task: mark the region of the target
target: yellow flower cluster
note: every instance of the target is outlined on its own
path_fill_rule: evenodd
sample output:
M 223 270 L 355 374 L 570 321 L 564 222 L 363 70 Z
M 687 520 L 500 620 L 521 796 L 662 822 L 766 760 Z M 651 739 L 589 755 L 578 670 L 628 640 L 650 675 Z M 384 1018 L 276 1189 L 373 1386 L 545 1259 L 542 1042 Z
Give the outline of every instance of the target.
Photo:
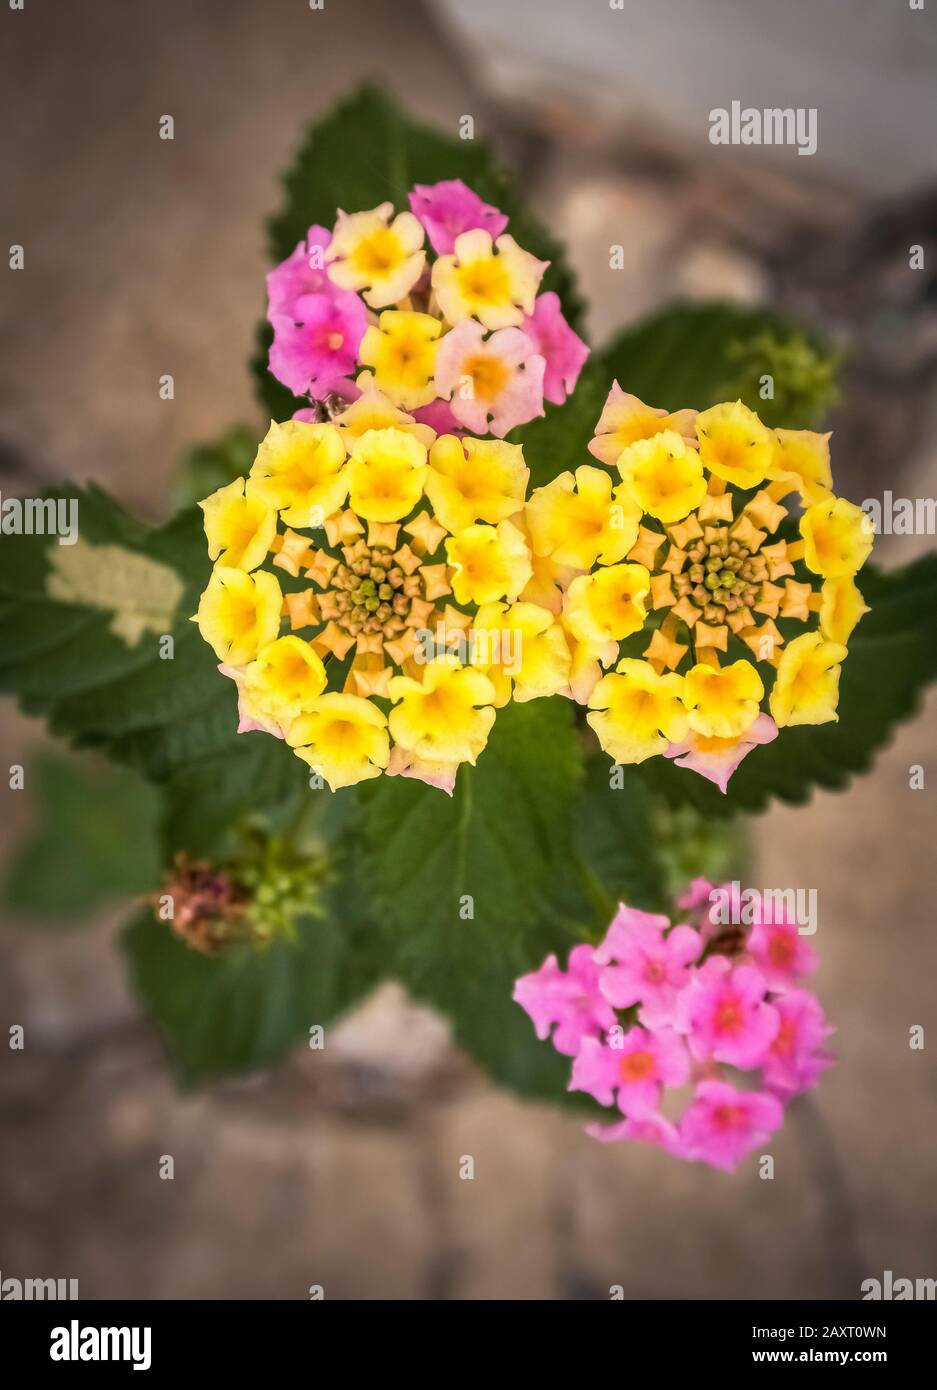
M 367 380 L 362 395 L 329 423 L 272 423 L 247 476 L 221 488 L 201 503 L 213 571 L 194 620 L 239 689 L 240 729 L 260 729 L 284 738 L 334 790 L 386 772 L 415 776 L 450 790 L 460 763 L 473 763 L 485 745 L 499 706 L 559 692 L 568 686 L 571 654 L 553 612 L 535 600 L 537 564 L 523 518 L 529 472 L 519 445 L 441 434 L 412 419 Z
M 750 747 L 774 737 L 781 726 L 836 720 L 840 671 L 854 627 L 866 610 L 854 577 L 870 553 L 873 529 L 861 509 L 832 493 L 828 435 L 769 428 L 741 401 L 670 414 L 646 405 L 614 384 L 589 449 L 606 467 L 583 466 L 534 493 L 527 508 L 533 549 L 541 567 L 553 566 L 560 603 L 553 606 L 573 648 L 572 695 L 591 709 L 588 718 L 603 747 L 618 762 L 634 763 L 663 752 L 722 784 Z M 630 637 L 624 656 L 618 644 Z

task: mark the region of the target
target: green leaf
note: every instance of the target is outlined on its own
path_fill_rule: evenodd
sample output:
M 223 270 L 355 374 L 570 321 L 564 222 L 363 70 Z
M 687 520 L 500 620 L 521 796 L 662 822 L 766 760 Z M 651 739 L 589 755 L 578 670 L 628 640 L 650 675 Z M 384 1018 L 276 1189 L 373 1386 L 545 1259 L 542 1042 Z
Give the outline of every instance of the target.
M 888 574 L 870 566 L 861 571 L 858 582 L 871 609 L 850 638 L 848 656 L 842 668 L 838 723 L 783 728 L 774 742 L 751 751 L 732 778 L 726 796 L 705 779 L 658 757 L 642 764 L 639 771 L 653 789 L 675 802 L 689 802 L 707 815 L 763 810 L 773 797 L 796 805 L 807 801 L 816 786 L 836 791 L 846 786 L 853 775 L 866 771 L 899 723 L 915 713 L 924 687 L 937 677 L 937 556 L 929 555 Z
M 383 925 L 389 968 L 412 985 L 455 972 L 473 972 L 497 962 L 524 969 L 533 958 L 546 953 L 541 935 L 548 902 L 556 878 L 567 871 L 572 835 L 572 813 L 581 776 L 581 747 L 568 703 L 558 699 L 511 705 L 499 711 L 489 742 L 476 767 L 462 766 L 452 798 L 415 780 L 383 777 L 361 788 L 364 869 L 377 918 Z
M 663 910 L 666 906 L 666 891 L 662 864 L 655 841 L 654 804 L 647 788 L 633 770 L 619 770 L 612 785 L 612 767 L 607 756 L 598 750 L 587 757 L 585 782 L 575 813 L 577 844 L 582 863 L 588 868 L 588 877 L 581 875 L 584 893 L 592 883 L 591 897 L 597 909 L 601 906 L 598 925 L 603 934 L 620 900 L 645 910 Z
M 370 943 L 372 932 L 363 919 L 351 920 L 343 902 L 341 918 L 333 911 L 323 919 L 305 919 L 297 924 L 296 941 L 277 939 L 261 950 L 245 945 L 210 958 L 197 952 L 172 935 L 169 923 L 156 921 L 152 913 L 140 913 L 126 928 L 124 946 L 134 986 L 162 1034 L 180 1083 L 190 1087 L 224 1075 L 246 1072 L 274 1064 L 316 1025 L 327 1026 L 357 1002 L 378 978 Z
M 769 403 L 760 398 L 753 363 L 766 356 L 766 341 L 785 344 L 792 339 L 815 354 L 819 363 L 829 358 L 821 344 L 801 328 L 769 312 L 721 302 L 668 307 L 620 334 L 592 360 L 603 374 L 606 394 L 613 380 L 650 405 L 671 410 L 690 407 L 702 410 L 721 400 L 739 398 L 761 414 Z M 805 383 L 797 394 L 776 403 L 788 413 L 769 422 L 797 429 L 816 423 L 815 401 Z M 829 399 L 829 371 L 819 369 L 818 388 L 825 402 Z
M 117 503 L 95 488 L 81 490 L 68 485 L 58 495 L 78 502 L 79 538 L 75 547 L 59 547 L 56 537 L 36 535 L 3 536 L 0 540 L 0 690 L 16 694 L 25 712 L 46 716 L 53 730 L 77 746 L 97 748 L 157 779 L 194 758 L 229 752 L 236 742 L 236 693 L 231 683 L 219 678 L 215 657 L 190 619 L 210 570 L 198 508 L 189 508 L 162 527 L 149 527 L 124 512 Z M 173 640 L 172 659 L 161 659 L 161 638 L 170 634 Z M 65 578 L 55 572 L 66 564 Z
M 541 700 L 500 709 L 489 743 L 476 768 L 461 768 L 452 800 L 417 782 L 383 778 L 361 788 L 364 872 L 388 973 L 402 981 L 414 997 L 440 1010 L 451 1023 L 455 1039 L 496 1081 L 530 1097 L 567 1101 L 569 1062 L 537 1039 L 529 1018 L 511 999 L 516 976 L 538 966 L 552 950 L 564 956 L 584 931 L 568 913 L 594 910 L 579 894 L 574 824 L 582 787 L 581 742 L 567 701 Z M 470 899 L 473 917 L 460 915 Z M 582 1108 L 582 1096 L 571 1101 Z
M 31 790 L 38 814 L 37 823 L 17 847 L 6 873 L 3 894 L 8 909 L 39 917 L 59 920 L 80 918 L 111 900 L 151 891 L 159 883 L 159 818 L 162 806 L 158 792 L 129 770 L 84 763 L 46 750 L 37 756 L 27 772 L 26 786 Z
M 414 184 L 460 178 L 485 200 L 497 206 L 510 218 L 509 231 L 524 249 L 551 263 L 541 288 L 559 293 L 567 319 L 578 327 L 583 312 L 562 247 L 528 211 L 509 173 L 499 167 L 488 145 L 482 140 L 463 141 L 412 121 L 384 91 L 367 84 L 309 129 L 285 179 L 285 203 L 270 225 L 270 256 L 274 264 L 286 259 L 313 223 L 332 228 L 339 208 L 349 212 L 373 208 L 388 200 L 400 211 L 408 207 L 407 194 Z M 266 347 L 270 339 L 262 327 L 254 366 L 260 399 L 273 418 L 282 420 L 305 403 L 291 397 L 266 370 Z

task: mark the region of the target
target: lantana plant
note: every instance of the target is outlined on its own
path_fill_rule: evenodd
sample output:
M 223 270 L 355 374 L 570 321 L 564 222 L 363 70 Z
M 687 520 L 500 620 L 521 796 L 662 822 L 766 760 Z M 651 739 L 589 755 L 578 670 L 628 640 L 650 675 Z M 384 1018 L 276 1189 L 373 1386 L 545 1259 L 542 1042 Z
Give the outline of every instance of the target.
M 138 895 L 124 941 L 132 978 L 186 1084 L 270 1065 L 318 1025 L 327 1028 L 388 977 L 449 1018 L 454 1036 L 498 1082 L 550 1102 L 597 1106 L 591 1128 L 602 1139 L 647 1138 L 682 1156 L 729 1169 L 777 1130 L 786 1106 L 828 1067 L 825 1017 L 805 983 L 815 957 L 789 921 L 762 920 L 747 933 L 715 930 L 704 914 L 704 887 L 747 869 L 743 818 L 779 798 L 798 803 L 863 771 L 937 671 L 937 561 L 932 555 L 886 573 L 867 561 L 872 539 L 862 511 L 833 490 L 825 412 L 835 393 L 835 358 L 815 334 L 765 311 L 721 304 L 675 305 L 589 352 L 573 275 L 559 246 L 481 145 L 417 127 L 382 94 L 366 88 L 316 124 L 287 177 L 285 202 L 271 226 L 271 267 L 253 367 L 263 416 L 192 452 L 167 523 L 145 525 L 96 488 L 59 488 L 79 509 L 76 545 L 43 534 L 0 534 L 0 682 L 60 735 L 126 766 L 100 792 L 108 835 L 94 832 L 95 784 L 76 773 L 48 779 L 43 856 L 54 845 L 63 884 L 102 879 L 100 896 Z M 757 393 L 766 372 L 779 378 L 773 402 Z

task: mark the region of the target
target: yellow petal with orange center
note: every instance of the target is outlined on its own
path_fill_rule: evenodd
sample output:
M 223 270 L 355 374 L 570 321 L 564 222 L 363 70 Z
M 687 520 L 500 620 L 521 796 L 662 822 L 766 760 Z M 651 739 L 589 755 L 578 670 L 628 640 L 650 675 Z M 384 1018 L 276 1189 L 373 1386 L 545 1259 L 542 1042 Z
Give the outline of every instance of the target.
M 572 579 L 566 594 L 563 609 L 567 626 L 580 641 L 604 643 L 610 640 L 620 641 L 641 629 L 647 616 L 645 600 L 650 590 L 651 580 L 647 568 L 637 564 L 620 564 L 601 568 L 595 572 Z
M 758 714 L 760 701 L 764 693 L 764 686 L 756 669 L 748 660 L 741 659 L 732 664 L 719 668 L 699 663 L 686 673 L 683 698 L 688 711 L 690 728 L 704 736 L 732 739 L 749 729 Z
M 426 448 L 411 435 L 393 427 L 369 431 L 350 442 L 351 459 L 348 468 L 350 506 L 354 512 L 370 521 L 387 522 L 401 520 L 414 508 L 422 494 L 426 471 Z
M 848 654 L 845 645 L 826 640 L 819 631 L 798 636 L 786 646 L 779 660 L 776 680 L 769 699 L 771 713 L 779 727 L 803 724 L 817 724 L 836 720 L 841 664 Z
M 648 662 L 626 658 L 619 662 L 615 672 L 601 678 L 590 695 L 588 722 L 596 733 L 602 747 L 618 764 L 638 763 L 665 750 L 669 744 L 684 739 L 688 726 L 688 716 L 682 700 L 684 682 L 681 676 L 671 673 L 659 675 Z
M 275 577 L 261 570 L 252 575 L 240 569 L 216 566 L 201 597 L 195 620 L 204 639 L 213 649 L 221 661 L 237 666 L 252 661 L 260 649 L 278 637 L 282 604 L 282 593 Z
M 699 505 L 706 493 L 706 483 L 699 454 L 686 445 L 681 436 L 671 431 L 664 431 L 648 439 L 640 440 L 626 448 L 619 457 L 617 465 L 626 491 L 641 511 L 666 524 L 678 522 Z
M 802 516 L 800 526 L 805 545 L 804 560 L 809 569 L 825 578 L 840 578 L 855 575 L 865 562 L 872 548 L 874 532 L 871 520 L 861 508 L 845 499 L 832 497 L 812 505 Z
M 365 697 L 330 692 L 315 700 L 308 711 L 293 722 L 287 731 L 287 740 L 299 756 L 335 790 L 378 776 L 387 765 L 390 753 L 387 719 L 377 706 Z
M 292 419 L 280 424 L 271 421 L 270 429 L 260 445 L 250 473 L 246 491 L 279 512 L 287 525 L 303 528 L 320 528 L 343 505 L 349 487 L 345 466 L 345 446 L 340 432 L 333 424 L 309 424 Z
M 699 414 L 696 424 L 702 462 L 716 476 L 743 489 L 758 486 L 769 473 L 775 458 L 775 443 L 772 435 L 755 413 L 740 401 L 718 404 Z

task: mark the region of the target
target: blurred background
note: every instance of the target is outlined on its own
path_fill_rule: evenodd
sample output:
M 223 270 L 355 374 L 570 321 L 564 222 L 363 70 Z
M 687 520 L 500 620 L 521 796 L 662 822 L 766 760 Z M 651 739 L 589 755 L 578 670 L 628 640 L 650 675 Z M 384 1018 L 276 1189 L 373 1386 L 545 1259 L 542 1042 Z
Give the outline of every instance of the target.
M 385 82 L 412 111 L 455 136 L 464 113 L 516 168 L 539 215 L 566 244 L 587 301 L 593 343 L 672 299 L 719 297 L 788 311 L 826 333 L 846 355 L 833 447 L 838 489 L 852 498 L 936 495 L 937 10 L 894 0 L 623 0 L 620 9 L 603 0 L 326 0 L 319 10 L 300 0 L 75 0 L 53 7 L 31 1 L 2 15 L 3 243 L 26 246 L 26 272 L 4 279 L 0 389 L 0 492 L 12 493 L 67 476 L 98 481 L 146 517 L 166 515 L 174 471 L 184 449 L 256 414 L 246 362 L 263 302 L 264 220 L 279 204 L 279 179 L 305 124 L 366 77 Z M 937 726 L 933 696 L 846 793 L 771 811 L 754 825 L 759 883 L 804 883 L 819 889 L 819 993 L 834 1024 L 839 1066 L 797 1107 L 773 1147 L 776 1179 L 761 1182 L 752 1163 L 732 1179 L 637 1147 L 596 1145 L 572 1118 L 498 1092 L 449 1045 L 445 1024 L 388 984 L 336 1030 L 325 1053 L 301 1052 L 266 1074 L 184 1095 L 174 1089 L 157 1039 L 129 993 L 115 942 L 120 912 L 68 933 L 9 920 L 0 932 L 0 1023 L 26 1027 L 25 1051 L 0 1050 L 0 1269 L 5 1277 L 78 1277 L 81 1298 L 304 1298 L 313 1283 L 335 1298 L 603 1298 L 618 1283 L 628 1298 L 857 1298 L 864 1278 L 937 1276 L 937 1077 L 932 1048 L 909 1050 L 909 1027 L 932 1024 L 937 952 L 933 790 L 909 791 L 909 766 L 927 763 Z M 819 151 L 711 146 L 708 112 L 731 104 L 818 108 Z M 45 733 L 3 702 L 0 766 L 28 762 Z M 31 816 L 26 797 L 4 796 L 0 854 L 9 850 Z M 930 537 L 882 537 L 876 555 L 887 566 L 935 544 Z M 156 383 L 163 372 L 175 375 L 175 401 L 160 401 Z M 175 1181 L 157 1180 L 159 1155 L 175 1156 Z M 460 1155 L 475 1156 L 475 1181 L 458 1179 Z M 925 247 L 925 271 L 908 270 L 910 246 Z M 174 116 L 175 141 L 157 139 L 158 119 Z M 624 269 L 609 270 L 611 244 L 624 247 Z

